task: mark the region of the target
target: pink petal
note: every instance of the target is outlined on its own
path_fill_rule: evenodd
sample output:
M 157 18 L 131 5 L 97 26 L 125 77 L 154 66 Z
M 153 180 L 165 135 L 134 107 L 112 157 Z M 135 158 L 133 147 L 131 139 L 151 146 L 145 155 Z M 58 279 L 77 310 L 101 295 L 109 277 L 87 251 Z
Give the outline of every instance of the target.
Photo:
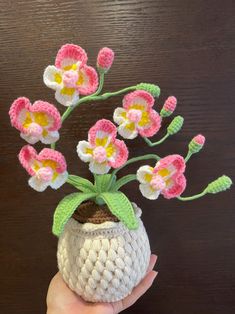
M 149 116 L 151 122 L 150 125 L 146 127 L 140 128 L 137 127 L 137 129 L 140 135 L 144 137 L 150 137 L 156 134 L 159 130 L 161 126 L 161 120 L 162 122 L 160 115 L 154 110 L 150 109 Z
M 65 159 L 63 155 L 59 152 L 55 150 L 47 148 L 44 148 L 38 155 L 37 159 L 40 161 L 46 160 L 50 160 L 55 161 L 58 165 L 56 169 L 57 172 L 59 173 L 63 173 L 67 168 L 67 164 Z
M 183 157 L 177 154 L 173 154 L 175 155 L 170 155 L 163 158 L 158 162 L 153 172 L 156 173 L 160 170 L 163 169 L 167 168 L 170 166 L 175 166 L 173 167 L 177 170 L 176 171 L 172 177 L 172 179 L 176 178 L 182 174 L 185 170 L 185 161 Z
M 186 187 L 186 179 L 184 175 L 182 173 L 181 175 L 177 177 L 174 181 L 172 186 L 168 189 L 166 189 L 161 192 L 164 197 L 168 199 L 174 198 L 180 196 L 182 194 Z
M 18 156 L 19 160 L 21 164 L 32 177 L 35 173 L 31 166 L 32 166 L 33 162 L 37 159 L 37 153 L 35 149 L 31 146 L 29 145 L 25 145 L 21 150 Z
M 125 96 L 123 99 L 123 106 L 125 109 L 129 109 L 130 106 L 134 104 L 142 104 L 145 106 L 146 110 L 149 110 L 154 104 L 154 100 L 153 96 L 149 93 L 143 90 L 138 90 L 125 95 Z
M 92 127 L 90 129 L 88 133 L 88 139 L 90 143 L 92 146 L 96 146 L 96 139 L 98 134 L 97 133 L 99 132 L 106 133 L 106 137 L 107 136 L 111 137 L 111 141 L 114 141 L 116 137 L 117 133 L 117 130 L 115 125 L 110 121 L 105 119 L 100 119 L 102 120 L 97 121 L 95 125 Z
M 13 102 L 10 108 L 9 113 L 10 118 L 12 126 L 21 131 L 22 132 L 26 131 L 22 125 L 22 123 L 20 120 L 20 114 L 24 109 L 28 111 L 31 106 L 30 100 L 28 98 L 24 97 L 19 97 Z
M 127 147 L 124 141 L 116 139 L 113 143 L 117 151 L 115 158 L 115 160 L 108 163 L 111 167 L 116 168 L 117 168 L 123 165 L 127 161 L 129 152 L 128 151 Z
M 54 131 L 58 130 L 61 126 L 61 117 L 59 112 L 55 106 L 49 103 L 44 101 L 38 100 L 29 108 L 29 111 L 34 112 L 42 112 L 48 115 L 51 119 L 53 121 L 51 126 L 47 129 L 50 131 Z
M 96 71 L 93 67 L 85 65 L 82 67 L 81 67 L 79 72 L 80 72 L 83 78 L 83 82 L 82 83 L 78 85 L 77 89 L 81 95 L 88 95 L 93 93 L 97 90 L 98 84 L 98 76 Z
M 71 65 L 80 61 L 82 66 L 87 63 L 88 58 L 86 53 L 84 49 L 83 49 L 79 46 L 72 44 L 64 44 L 59 50 L 57 54 L 55 62 L 55 66 L 58 68 L 62 68 L 65 66 Z

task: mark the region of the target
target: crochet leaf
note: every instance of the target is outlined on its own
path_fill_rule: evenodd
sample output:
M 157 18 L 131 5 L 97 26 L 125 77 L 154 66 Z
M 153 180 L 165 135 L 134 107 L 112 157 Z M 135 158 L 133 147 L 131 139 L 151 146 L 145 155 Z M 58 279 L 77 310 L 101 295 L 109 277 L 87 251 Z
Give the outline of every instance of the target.
M 83 202 L 96 196 L 96 193 L 72 193 L 61 200 L 56 209 L 54 214 L 53 225 L 52 231 L 54 235 L 59 236 L 62 232 L 66 223 L 73 214 L 77 207 Z
M 121 187 L 130 182 L 136 180 L 136 175 L 132 174 L 128 174 L 130 175 L 127 175 L 123 177 L 116 181 L 117 182 L 113 185 L 112 190 L 114 191 L 118 191 Z
M 111 174 L 105 174 L 103 175 L 96 175 L 95 180 L 95 184 L 96 190 L 100 193 L 109 191 L 112 187 L 116 180 L 116 179 L 115 175 L 113 178 Z M 112 179 L 112 183 L 111 181 Z
M 73 175 L 69 175 L 67 182 L 75 187 L 81 191 L 85 193 L 96 192 L 95 186 L 88 180 L 78 176 Z
M 115 215 L 120 221 L 124 222 L 123 223 L 128 229 L 133 230 L 138 228 L 138 221 L 135 215 L 132 204 L 126 196 L 126 195 L 119 191 L 117 192 L 105 192 L 99 195 L 99 197 L 103 199 L 114 216 Z

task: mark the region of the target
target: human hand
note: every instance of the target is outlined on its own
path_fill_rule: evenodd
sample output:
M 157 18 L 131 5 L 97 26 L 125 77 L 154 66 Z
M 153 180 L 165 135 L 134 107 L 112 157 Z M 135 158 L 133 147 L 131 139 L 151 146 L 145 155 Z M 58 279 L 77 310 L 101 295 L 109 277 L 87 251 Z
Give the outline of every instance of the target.
M 122 300 L 112 303 L 90 303 L 85 301 L 71 290 L 68 287 L 63 280 L 59 272 L 53 277 L 49 286 L 47 297 L 47 314 L 111 314 L 118 314 L 132 305 L 150 288 L 154 280 L 158 273 L 153 270 L 155 264 L 157 260 L 157 256 L 152 254 L 150 258 L 150 263 L 146 275 L 140 283 L 133 290 L 131 294 Z

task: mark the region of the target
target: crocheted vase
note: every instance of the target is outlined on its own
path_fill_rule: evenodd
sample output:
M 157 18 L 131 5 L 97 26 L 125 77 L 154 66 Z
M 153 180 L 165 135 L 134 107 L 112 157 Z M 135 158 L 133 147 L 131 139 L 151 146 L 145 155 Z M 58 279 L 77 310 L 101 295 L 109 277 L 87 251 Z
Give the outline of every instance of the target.
M 121 222 L 107 221 L 100 224 L 87 223 L 81 224 L 72 217 L 66 224 L 64 230 L 59 239 L 57 255 L 59 269 L 64 279 L 68 286 L 85 300 L 92 302 L 114 302 L 122 299 L 131 293 L 132 289 L 139 283 L 146 273 L 150 258 L 150 249 L 148 237 L 141 219 L 141 210 L 133 202 L 133 206 L 137 218 L 139 222 L 139 226 L 137 230 L 130 230 Z

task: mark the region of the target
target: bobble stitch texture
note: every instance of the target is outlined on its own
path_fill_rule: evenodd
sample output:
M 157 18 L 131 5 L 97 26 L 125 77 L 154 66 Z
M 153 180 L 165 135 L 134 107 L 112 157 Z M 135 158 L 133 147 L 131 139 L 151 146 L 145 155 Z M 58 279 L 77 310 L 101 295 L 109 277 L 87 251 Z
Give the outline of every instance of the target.
M 169 135 L 173 135 L 177 133 L 182 127 L 183 126 L 184 118 L 182 116 L 179 116 L 175 117 L 168 127 L 167 130 L 167 131 Z
M 64 231 L 59 239 L 58 250 L 57 254 L 59 269 L 64 279 L 71 289 L 81 296 L 84 299 L 91 302 L 114 302 L 122 299 L 129 294 L 145 275 L 149 263 L 150 253 L 149 241 L 143 224 L 140 218 L 141 211 L 133 202 L 133 206 L 137 218 L 139 222 L 139 228 L 136 230 L 130 230 L 121 223 L 107 222 L 97 225 L 91 223 L 81 224 L 71 218 L 65 226 Z
M 140 90 L 144 90 L 148 92 L 154 97 L 159 97 L 160 95 L 160 90 L 159 86 L 153 84 L 145 83 L 139 83 L 141 84 L 137 84 L 136 87 L 137 91 L 138 89 Z
M 232 184 L 232 181 L 228 176 L 224 175 L 214 181 L 209 184 L 206 190 L 209 193 L 215 194 L 226 190 L 230 188 Z

